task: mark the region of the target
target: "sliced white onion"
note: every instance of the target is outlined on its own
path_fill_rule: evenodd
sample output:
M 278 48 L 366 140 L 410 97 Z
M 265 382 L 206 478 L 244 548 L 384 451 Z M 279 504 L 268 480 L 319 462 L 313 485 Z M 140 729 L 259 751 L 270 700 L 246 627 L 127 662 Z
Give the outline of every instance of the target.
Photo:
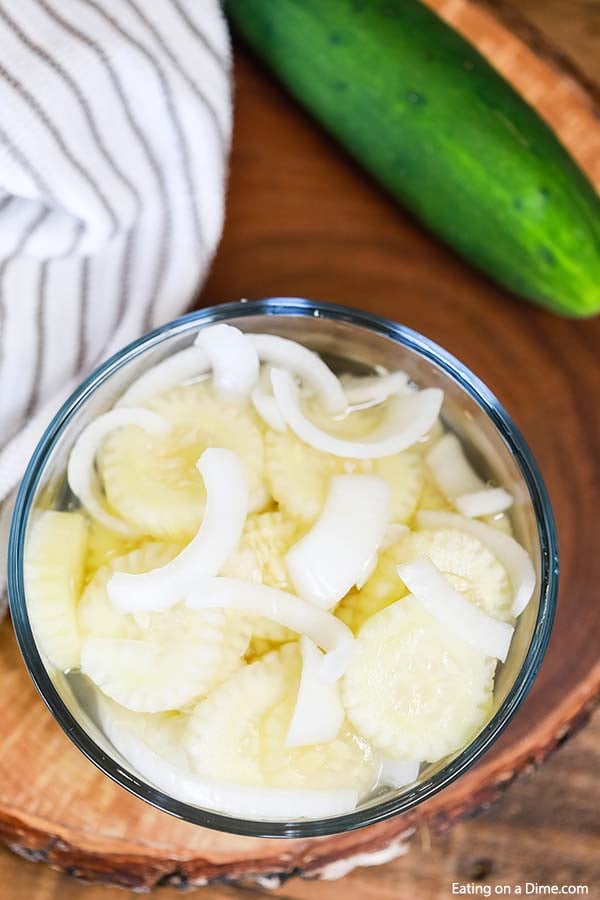
M 433 447 L 426 456 L 426 461 L 439 488 L 452 503 L 456 497 L 465 494 L 478 492 L 485 488 L 485 484 L 475 471 L 465 456 L 461 442 L 454 434 L 446 433 Z
M 296 747 L 331 742 L 338 734 L 345 716 L 338 683 L 324 683 L 320 675 L 323 658 L 323 652 L 304 634 L 300 639 L 300 647 L 302 658 L 302 673 L 295 707 L 285 741 L 285 747 Z
M 378 554 L 374 553 L 372 557 L 367 562 L 363 568 L 359 577 L 355 583 L 356 589 L 361 590 L 372 575 L 377 567 L 378 559 Z
M 308 533 L 289 550 L 285 557 L 287 568 L 297 593 L 304 599 L 323 609 L 333 608 L 361 577 L 375 555 L 388 525 L 390 502 L 390 488 L 382 477 L 371 475 L 337 475 L 330 479 L 328 495 L 321 514 Z
M 410 530 L 408 526 L 400 523 L 390 523 L 387 527 L 383 538 L 378 549 L 384 551 L 395 544 L 405 536 Z
M 463 494 L 456 497 L 454 503 L 459 512 L 464 516 L 475 518 L 480 516 L 491 515 L 503 512 L 510 508 L 513 503 L 513 498 L 510 493 L 502 488 L 493 488 L 489 487 L 479 491 Z
M 258 380 L 259 370 L 259 359 L 253 344 L 248 336 L 233 326 L 220 323 L 200 329 L 195 342 L 195 346 L 202 349 L 208 357 L 213 371 L 213 385 L 216 391 L 227 400 L 238 402 L 247 398 Z
M 193 609 L 214 608 L 228 608 L 267 618 L 308 637 L 327 653 L 321 663 L 320 675 L 323 681 L 332 682 L 342 676 L 349 662 L 354 643 L 352 632 L 341 620 L 294 595 L 268 586 L 225 577 L 198 579 L 194 587 L 186 594 L 185 601 L 187 606 Z
M 443 626 L 467 643 L 487 655 L 505 661 L 510 645 L 514 629 L 506 623 L 494 619 L 483 612 L 454 588 L 428 557 L 422 556 L 409 563 L 398 566 L 398 574 L 409 590 L 432 616 Z
M 67 471 L 67 478 L 70 489 L 90 515 L 110 529 L 120 534 L 129 535 L 138 535 L 138 530 L 106 510 L 97 496 L 95 466 L 95 457 L 102 443 L 111 432 L 122 427 L 139 427 L 150 434 L 163 434 L 169 430 L 169 424 L 157 414 L 146 409 L 130 408 L 112 410 L 96 418 L 81 432 L 70 453 Z
M 512 505 L 513 499 L 509 493 L 501 488 L 488 487 L 475 471 L 467 459 L 460 441 L 454 434 L 447 433 L 436 443 L 426 456 L 427 463 L 438 486 L 450 502 L 454 504 L 462 515 L 472 517 L 495 514 L 506 510 Z
M 285 431 L 285 422 L 280 413 L 276 402 L 274 396 L 265 393 L 259 388 L 255 388 L 251 395 L 252 402 L 256 411 L 266 424 L 272 429 L 280 432 Z
M 273 369 L 271 373 L 272 385 L 279 410 L 289 427 L 306 443 L 319 450 L 342 458 L 380 458 L 400 452 L 411 446 L 430 429 L 438 417 L 443 400 L 443 390 L 432 388 L 406 394 L 398 394 L 391 398 L 382 423 L 368 440 L 360 441 L 350 441 L 337 438 L 321 430 L 306 417 L 301 409 L 298 388 L 289 372 L 282 369 Z
M 348 375 L 342 376 L 341 380 L 348 404 L 354 407 L 364 407 L 376 405 L 384 402 L 394 394 L 410 391 L 410 377 L 404 372 L 398 371 L 379 375 L 356 376 Z
M 115 572 L 107 584 L 108 595 L 114 606 L 122 612 L 140 613 L 167 609 L 182 598 L 185 592 L 199 576 L 216 576 L 228 558 L 238 547 L 248 510 L 248 485 L 242 462 L 237 454 L 223 448 L 208 448 L 197 461 L 197 467 L 204 480 L 207 496 L 204 517 L 197 534 L 178 556 L 162 567 L 140 574 Z
M 398 760 L 388 757 L 382 757 L 379 778 L 379 784 L 384 785 L 389 787 L 400 788 L 411 784 L 417 780 L 420 768 L 420 762 L 411 760 L 410 761 Z
M 281 432 L 285 431 L 286 425 L 284 420 L 280 413 L 271 389 L 270 372 L 270 366 L 262 366 L 258 381 L 251 394 L 251 400 L 256 411 L 268 427 Z
M 202 778 L 193 774 L 187 769 L 174 764 L 159 754 L 140 738 L 136 733 L 110 714 L 101 715 L 102 725 L 107 737 L 120 755 L 137 773 L 167 795 L 177 800 L 203 808 L 246 819 L 287 821 L 304 818 L 323 818 L 351 812 L 358 802 L 358 792 L 352 788 L 332 789 L 284 789 L 269 787 L 240 785 Z
M 426 529 L 445 528 L 455 528 L 469 533 L 484 543 L 506 570 L 514 592 L 512 611 L 515 616 L 520 615 L 526 607 L 533 594 L 536 584 L 536 577 L 533 565 L 527 552 L 515 539 L 498 529 L 484 523 L 455 514 L 441 511 L 422 511 L 417 513 L 416 520 L 417 527 Z
M 199 347 L 193 345 L 165 359 L 145 372 L 129 386 L 116 403 L 115 407 L 128 407 L 142 405 L 156 396 L 172 388 L 209 372 L 211 367 L 207 354 Z
M 345 412 L 348 406 L 344 391 L 339 379 L 316 353 L 294 341 L 269 334 L 251 334 L 247 336 L 252 342 L 261 361 L 291 371 L 309 385 L 319 396 L 326 411 L 332 414 L 340 414 Z

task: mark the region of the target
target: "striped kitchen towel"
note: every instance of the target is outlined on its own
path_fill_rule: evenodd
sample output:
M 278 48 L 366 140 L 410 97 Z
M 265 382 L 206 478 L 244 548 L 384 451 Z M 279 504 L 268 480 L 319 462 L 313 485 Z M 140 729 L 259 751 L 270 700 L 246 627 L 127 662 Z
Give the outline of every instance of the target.
M 58 407 L 85 374 L 101 360 L 149 328 L 174 317 L 187 307 L 205 275 L 222 230 L 227 159 L 231 136 L 230 44 L 218 0 L 19 0 L 0 0 L 0 503 L 0 551 L 3 555 L 10 497 L 41 434 Z

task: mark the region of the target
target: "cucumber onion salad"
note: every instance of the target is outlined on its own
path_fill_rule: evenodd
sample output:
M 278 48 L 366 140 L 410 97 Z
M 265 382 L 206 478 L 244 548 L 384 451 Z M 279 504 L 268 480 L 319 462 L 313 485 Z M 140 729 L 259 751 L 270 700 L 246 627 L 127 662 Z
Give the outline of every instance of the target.
M 507 659 L 515 622 L 534 592 L 535 576 L 529 556 L 511 535 L 510 492 L 485 482 L 470 464 L 460 440 L 441 425 L 442 390 L 417 388 L 403 372 L 378 371 L 365 377 L 334 373 L 316 353 L 290 340 L 268 334 L 246 334 L 224 323 L 203 328 L 192 346 L 147 370 L 110 409 L 83 429 L 71 451 L 66 477 L 73 496 L 68 511 L 48 510 L 34 514 L 26 548 L 26 596 L 36 640 L 49 663 L 63 671 L 79 670 L 97 686 L 97 717 L 116 750 L 143 777 L 174 798 L 231 815 L 272 820 L 329 817 L 349 812 L 376 790 L 401 789 L 415 783 L 426 767 L 465 747 L 491 715 L 496 666 Z

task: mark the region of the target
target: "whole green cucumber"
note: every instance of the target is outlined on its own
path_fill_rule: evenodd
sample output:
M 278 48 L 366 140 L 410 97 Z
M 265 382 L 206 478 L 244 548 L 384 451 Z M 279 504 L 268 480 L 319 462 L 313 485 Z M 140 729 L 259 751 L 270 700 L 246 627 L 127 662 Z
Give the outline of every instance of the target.
M 418 0 L 225 0 L 228 15 L 250 45 L 322 124 L 415 216 L 479 268 L 516 293 L 567 316 L 588 316 L 600 311 L 600 197 L 543 120 L 468 43 Z

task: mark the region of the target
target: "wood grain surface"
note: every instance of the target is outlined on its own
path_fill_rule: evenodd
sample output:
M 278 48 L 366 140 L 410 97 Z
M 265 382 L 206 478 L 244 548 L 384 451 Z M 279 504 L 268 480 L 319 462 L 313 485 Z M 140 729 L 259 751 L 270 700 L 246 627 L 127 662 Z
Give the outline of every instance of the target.
M 600 899 L 600 821 L 597 780 L 600 767 L 600 714 L 589 725 L 570 741 L 542 768 L 522 780 L 491 810 L 438 836 L 422 828 L 406 854 L 384 866 L 357 869 L 340 881 L 308 881 L 292 879 L 271 894 L 256 886 L 237 887 L 221 885 L 198 889 L 197 900 L 284 900 L 452 900 L 452 882 L 482 886 L 538 884 L 579 885 L 589 886 L 588 900 Z M 85 885 L 40 863 L 27 862 L 0 848 L 0 895 L 3 900 L 124 900 L 128 895 L 120 888 Z M 154 894 L 158 900 L 174 900 L 183 896 L 177 888 L 161 887 Z
M 383 845 L 404 832 L 415 831 L 412 850 L 389 868 L 362 870 L 342 885 L 287 882 L 283 896 L 334 898 L 347 889 L 355 897 L 447 897 L 452 875 L 487 870 L 492 859 L 491 879 L 572 882 L 597 879 L 599 794 L 595 781 L 598 727 L 583 735 L 529 783 L 515 786 L 498 811 L 472 825 L 460 825 L 447 837 L 435 836 L 473 809 L 488 805 L 515 776 L 539 763 L 590 711 L 600 680 L 597 590 L 600 574 L 596 524 L 600 503 L 598 464 L 600 457 L 600 319 L 575 324 L 517 301 L 468 268 L 391 203 L 245 54 L 238 50 L 236 66 L 236 124 L 226 230 L 202 303 L 289 294 L 347 303 L 392 316 L 448 347 L 488 383 L 518 422 L 539 461 L 555 506 L 561 544 L 563 586 L 557 623 L 546 662 L 529 699 L 493 752 L 462 780 L 412 816 L 330 842 L 275 843 L 224 837 L 177 822 L 137 801 L 96 772 L 70 744 L 45 711 L 23 670 L 6 623 L 0 630 L 0 668 L 4 739 L 0 747 L 0 830 L 9 845 L 93 879 L 110 878 L 132 887 L 150 885 L 178 872 L 183 880 L 239 875 L 244 867 L 261 871 L 301 867 L 313 874 L 329 859 Z M 538 26 L 571 55 L 590 78 L 600 80 L 600 63 L 588 36 L 600 27 L 599 3 L 531 1 L 531 11 Z M 0 897 L 12 900 L 78 896 L 76 884 L 39 866 L 29 866 L 5 854 L 0 859 Z M 446 3 L 451 14 L 459 16 L 464 0 Z M 233 888 L 210 888 L 213 896 L 233 896 Z M 82 896 L 111 896 L 106 890 L 88 890 Z M 243 888 L 243 893 L 257 894 L 257 886 Z

